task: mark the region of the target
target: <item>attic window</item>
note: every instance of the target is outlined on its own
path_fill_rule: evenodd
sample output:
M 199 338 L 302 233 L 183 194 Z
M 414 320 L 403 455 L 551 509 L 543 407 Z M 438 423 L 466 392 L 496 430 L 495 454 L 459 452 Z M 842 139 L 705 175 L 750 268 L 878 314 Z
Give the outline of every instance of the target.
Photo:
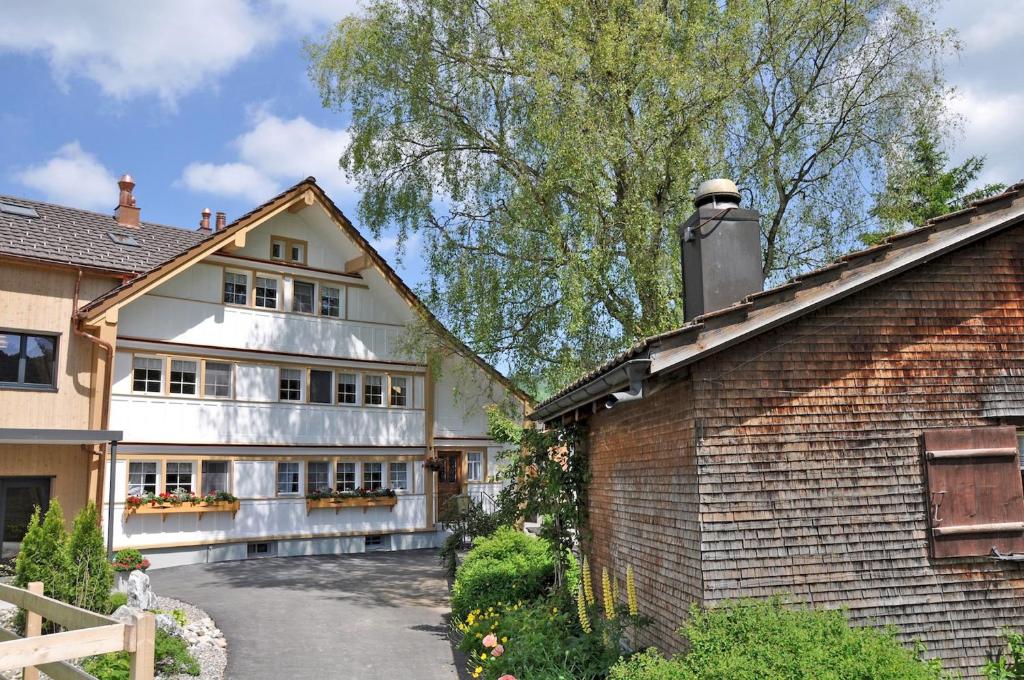
M 36 218 L 40 217 L 34 208 L 5 202 L 0 202 L 0 212 L 25 217 Z
M 140 247 L 140 244 L 131 236 L 108 231 L 108 235 L 115 244 L 128 247 Z

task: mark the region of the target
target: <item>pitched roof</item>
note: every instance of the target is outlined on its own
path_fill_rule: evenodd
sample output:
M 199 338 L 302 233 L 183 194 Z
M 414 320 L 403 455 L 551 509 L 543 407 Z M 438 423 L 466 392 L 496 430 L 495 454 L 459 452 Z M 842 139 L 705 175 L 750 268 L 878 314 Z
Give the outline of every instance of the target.
M 17 210 L 17 214 L 0 208 L 0 254 L 25 259 L 97 269 L 122 274 L 136 274 L 149 270 L 208 237 L 202 232 L 147 222 L 141 223 L 138 229 L 119 226 L 112 214 L 104 214 L 25 199 L 0 195 L 0 203 L 30 210 Z
M 548 421 L 611 393 L 616 388 L 604 379 L 627 361 L 642 358 L 649 361 L 649 376 L 673 371 L 790 321 L 997 232 L 1024 222 L 1024 184 L 1022 180 L 1001 194 L 974 202 L 965 209 L 929 220 L 924 226 L 886 238 L 881 244 L 848 254 L 825 266 L 798 276 L 777 287 L 751 295 L 728 307 L 697 317 L 682 327 L 642 340 L 578 379 L 535 407 L 529 417 L 539 421 Z
M 520 389 L 499 371 L 480 357 L 446 328 L 354 226 L 311 176 L 307 177 L 234 221 L 208 238 L 195 243 L 153 268 L 96 298 L 80 310 L 80 315 L 88 322 L 97 320 L 105 313 L 131 301 L 162 281 L 219 249 L 258 224 L 265 218 L 303 198 L 308 192 L 312 192 L 346 233 L 367 255 L 378 270 L 442 337 L 452 344 L 458 353 L 475 362 L 485 371 L 526 403 L 532 403 L 532 398 Z

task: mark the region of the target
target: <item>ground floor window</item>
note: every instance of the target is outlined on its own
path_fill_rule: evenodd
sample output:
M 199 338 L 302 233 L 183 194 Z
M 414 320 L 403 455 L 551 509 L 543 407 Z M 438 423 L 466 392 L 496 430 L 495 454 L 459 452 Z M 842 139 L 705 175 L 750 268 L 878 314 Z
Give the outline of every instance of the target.
M 128 482 L 128 495 L 140 496 L 157 493 L 158 465 L 156 462 L 134 461 L 129 463 Z
M 223 491 L 227 492 L 229 489 L 229 463 L 226 461 L 202 461 L 202 492 L 204 495 L 219 491 Z
M 193 395 L 197 394 L 198 376 L 198 362 L 189 360 L 172 360 L 169 379 L 169 392 L 172 394 Z
M 483 456 L 481 452 L 467 452 L 467 479 L 470 481 L 482 481 L 483 477 Z
M 404 490 L 408 489 L 408 465 L 404 462 L 390 463 L 389 468 L 389 485 L 392 490 Z
M 192 493 L 194 490 L 194 467 L 192 462 L 184 462 L 170 461 L 166 463 L 166 469 L 165 473 L 166 479 L 166 491 L 170 493 L 174 493 L 180 490 Z
M 341 491 L 354 491 L 357 486 L 356 467 L 356 463 L 352 462 L 338 462 L 336 472 L 336 490 Z
M 318 492 L 330 489 L 330 463 L 325 461 L 309 461 L 307 464 L 307 492 Z
M 383 467 L 382 463 L 363 463 L 363 487 L 368 490 L 375 490 L 383 488 Z
M 277 467 L 277 493 L 285 495 L 300 493 L 300 462 L 278 462 Z

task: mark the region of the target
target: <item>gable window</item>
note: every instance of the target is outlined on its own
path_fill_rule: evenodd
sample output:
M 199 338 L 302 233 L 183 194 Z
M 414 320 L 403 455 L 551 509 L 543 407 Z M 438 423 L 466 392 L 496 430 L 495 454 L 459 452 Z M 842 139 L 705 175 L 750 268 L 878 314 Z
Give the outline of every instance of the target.
M 204 396 L 211 398 L 230 398 L 232 393 L 232 365 L 228 363 L 207 361 L 205 363 Z
M 289 257 L 292 262 L 301 263 L 305 263 L 306 259 L 306 254 L 305 244 L 294 242 L 289 243 Z
M 320 314 L 329 317 L 340 318 L 341 314 L 341 290 L 340 288 L 321 285 L 320 290 Z
M 306 264 L 306 241 L 275 236 L 271 238 L 270 253 L 271 260 L 283 260 L 301 264 Z
M 383 488 L 383 463 L 363 463 L 363 488 L 369 491 L 377 490 Z
M 279 375 L 279 398 L 283 401 L 301 401 L 302 372 L 300 369 L 287 369 L 281 368 Z
M 383 405 L 384 380 L 384 376 L 370 374 L 364 376 L 364 404 L 378 406 Z
M 309 401 L 313 403 L 332 404 L 332 372 L 325 370 L 310 370 L 309 375 Z
M 276 239 L 271 241 L 271 251 L 270 258 L 276 260 L 280 260 L 284 259 L 285 249 L 286 251 L 286 245 L 285 241 Z
M 300 491 L 300 462 L 278 462 L 277 467 L 277 493 L 281 495 L 287 495 L 298 494 Z
M 398 490 L 404 490 L 408 489 L 408 465 L 404 462 L 393 462 L 389 464 L 389 484 L 391 489 Z
M 202 474 L 201 479 L 202 492 L 204 495 L 219 491 L 229 491 L 229 462 L 225 461 L 203 461 L 201 465 L 201 470 Z
M 255 291 L 254 302 L 255 306 L 268 309 L 277 309 L 278 305 L 278 280 L 270 277 L 256 276 L 255 283 Z
M 57 338 L 53 336 L 6 332 L 0 332 L 0 384 L 7 386 L 30 387 L 56 387 L 56 375 Z
M 133 360 L 133 383 L 132 388 L 133 392 L 158 393 L 162 392 L 162 376 L 163 360 L 158 358 L 135 356 Z
M 295 281 L 293 285 L 292 311 L 302 313 L 312 314 L 314 310 L 314 306 L 315 284 L 309 282 Z
M 146 494 L 156 494 L 157 490 L 158 466 L 157 462 L 137 461 L 131 461 L 128 465 L 128 495 L 139 496 Z
M 309 461 L 306 465 L 306 472 L 307 492 L 316 492 L 330 489 L 330 463 L 325 461 Z
M 408 377 L 404 376 L 392 376 L 390 380 L 390 406 L 408 406 Z
M 339 404 L 357 404 L 357 375 L 350 373 L 338 373 L 337 378 L 338 382 L 337 387 L 337 400 Z
M 225 271 L 224 276 L 224 290 L 223 301 L 228 304 L 242 305 L 246 305 L 248 301 L 247 295 L 248 283 L 248 278 L 247 274 L 238 272 Z
M 197 391 L 198 375 L 198 362 L 190 360 L 181 360 L 173 359 L 171 363 L 169 378 L 169 392 L 172 394 L 191 395 L 195 395 Z
M 481 452 L 467 452 L 467 479 L 470 481 L 482 481 L 483 477 L 483 457 Z
M 194 490 L 193 482 L 194 478 L 194 464 L 191 462 L 176 462 L 170 461 L 166 463 L 165 479 L 166 477 L 165 490 L 171 493 L 173 493 L 179 490 L 190 492 Z
M 356 468 L 356 463 L 352 462 L 337 462 L 335 486 L 336 490 L 341 491 L 354 491 L 357 485 Z

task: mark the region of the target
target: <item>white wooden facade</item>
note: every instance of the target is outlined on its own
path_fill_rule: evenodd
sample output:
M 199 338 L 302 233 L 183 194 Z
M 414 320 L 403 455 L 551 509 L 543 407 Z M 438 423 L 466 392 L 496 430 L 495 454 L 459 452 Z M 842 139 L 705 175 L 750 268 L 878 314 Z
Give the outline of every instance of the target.
M 140 548 L 158 566 L 271 554 L 292 555 L 426 547 L 438 543 L 436 474 L 424 468 L 423 460 L 439 449 L 460 451 L 463 491 L 484 499 L 498 491 L 490 479 L 498 469 L 501 446 L 487 437 L 486 405 L 517 402 L 504 382 L 474 359 L 454 352 L 432 376 L 408 335 L 422 318 L 409 297 L 372 261 L 346 267 L 366 254 L 328 207 L 317 201 L 297 212 L 279 212 L 246 234 L 243 247 L 233 241 L 169 277 L 119 309 L 110 408 L 110 427 L 125 432 L 116 467 L 115 546 Z M 238 512 L 125 514 L 124 500 L 142 484 L 158 493 L 189 484 L 197 492 L 217 487 L 240 498 Z M 368 480 L 389 487 L 401 486 L 395 507 L 307 509 L 305 492 L 324 479 L 325 470 L 331 487 L 354 476 L 358 487 Z

